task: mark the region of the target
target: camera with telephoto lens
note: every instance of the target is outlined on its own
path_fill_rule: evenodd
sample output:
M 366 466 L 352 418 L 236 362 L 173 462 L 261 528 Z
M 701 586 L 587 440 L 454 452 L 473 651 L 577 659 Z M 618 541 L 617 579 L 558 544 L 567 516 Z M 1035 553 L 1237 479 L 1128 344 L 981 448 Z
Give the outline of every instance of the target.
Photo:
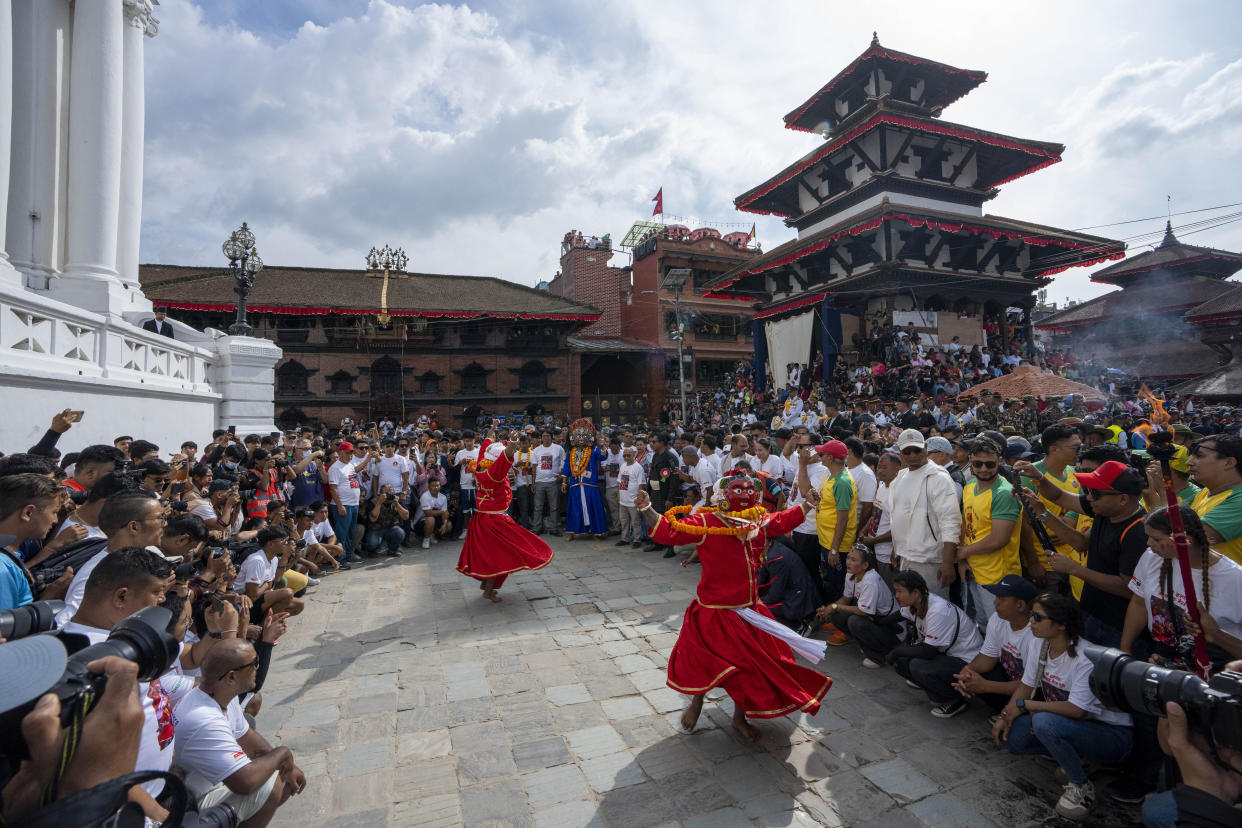
M 11 610 L 0 611 L 0 637 L 7 641 L 18 639 L 33 634 L 45 632 L 54 628 L 54 618 L 65 606 L 64 601 L 51 600 L 34 602 Z
M 68 564 L 64 565 L 47 568 L 41 568 L 34 570 L 31 574 L 34 581 L 34 587 L 33 592 L 37 594 L 41 593 L 47 586 L 63 577 L 68 569 Z
M 118 656 L 138 664 L 138 682 L 149 682 L 167 672 L 180 650 L 180 643 L 166 631 L 172 618 L 169 609 L 155 606 L 145 608 L 124 619 L 113 628 L 105 641 L 89 646 L 70 655 L 64 671 L 59 680 L 44 692 L 56 693 L 60 701 L 62 727 L 69 728 L 78 718 L 87 716 L 103 692 L 107 681 L 106 675 L 88 673 L 87 664 L 108 656 Z M 21 721 L 37 703 L 37 697 L 0 715 L 0 753 L 15 759 L 27 758 L 28 752 L 21 734 Z
M 1185 711 L 1191 728 L 1206 735 L 1211 743 L 1242 752 L 1242 673 L 1228 671 L 1220 672 L 1205 680 L 1189 672 L 1162 667 L 1133 657 L 1117 649 L 1088 644 L 1082 648 L 1094 666 L 1090 679 L 1091 690 L 1104 705 L 1120 711 L 1164 717 L 1167 702 L 1177 702 Z

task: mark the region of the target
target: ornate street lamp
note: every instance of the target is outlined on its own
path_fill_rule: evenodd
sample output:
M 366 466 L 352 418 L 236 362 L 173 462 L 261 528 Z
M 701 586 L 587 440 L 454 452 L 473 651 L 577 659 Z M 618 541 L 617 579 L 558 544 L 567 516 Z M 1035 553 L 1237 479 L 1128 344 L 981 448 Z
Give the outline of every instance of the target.
M 387 312 L 387 296 L 389 280 L 389 271 L 404 272 L 408 264 L 408 257 L 402 248 L 393 249 L 386 244 L 382 249 L 372 248 L 366 256 L 368 271 L 384 271 L 384 280 L 381 292 L 381 308 L 376 317 L 377 322 L 382 325 L 388 325 L 391 320 L 390 316 Z
M 230 269 L 235 280 L 235 292 L 238 298 L 236 321 L 229 329 L 229 334 L 248 336 L 253 332 L 247 321 L 246 312 L 246 302 L 253 286 L 256 275 L 263 267 L 263 263 L 257 252 L 254 235 L 244 221 L 240 228 L 232 232 L 229 238 L 222 244 L 222 251 L 230 263 Z

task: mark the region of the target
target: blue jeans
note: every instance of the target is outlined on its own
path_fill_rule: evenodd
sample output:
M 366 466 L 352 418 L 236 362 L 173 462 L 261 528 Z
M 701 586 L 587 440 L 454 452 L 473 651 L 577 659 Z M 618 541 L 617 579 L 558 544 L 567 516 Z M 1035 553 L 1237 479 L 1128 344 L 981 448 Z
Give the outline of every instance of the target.
M 394 525 L 386 529 L 373 529 L 366 532 L 364 539 L 364 549 L 369 554 L 375 553 L 384 544 L 389 552 L 395 552 L 403 541 L 405 537 L 405 531 L 398 525 Z
M 345 514 L 341 515 L 336 509 L 330 510 L 332 519 L 333 529 L 338 541 L 344 550 L 344 557 L 348 558 L 353 552 L 353 539 L 358 519 L 358 506 L 345 506 Z
M 1089 780 L 1082 766 L 1083 759 L 1109 764 L 1118 763 L 1129 754 L 1132 746 L 1131 727 L 1110 724 L 1088 719 L 1073 719 L 1047 711 L 1037 713 L 1019 716 L 1012 726 L 1006 743 L 1010 752 L 1016 754 L 1035 754 L 1048 753 L 1065 772 L 1069 781 L 1080 786 Z
M 1150 795 L 1143 801 L 1141 811 L 1144 825 L 1148 828 L 1175 828 L 1177 824 L 1178 810 L 1173 791 L 1170 790 Z

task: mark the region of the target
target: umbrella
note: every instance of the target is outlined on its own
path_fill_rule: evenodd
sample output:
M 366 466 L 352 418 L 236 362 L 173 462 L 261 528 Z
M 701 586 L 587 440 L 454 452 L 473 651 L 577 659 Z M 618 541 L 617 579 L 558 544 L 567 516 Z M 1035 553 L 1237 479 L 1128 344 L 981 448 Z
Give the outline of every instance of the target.
M 962 392 L 959 397 L 966 398 L 979 396 L 983 392 L 995 392 L 1006 398 L 1019 398 L 1028 394 L 1039 397 L 1081 395 L 1089 401 L 1106 402 L 1107 396 L 1095 388 L 1049 373 L 1044 373 L 1034 366 L 1020 365 L 1011 373 L 974 386 Z

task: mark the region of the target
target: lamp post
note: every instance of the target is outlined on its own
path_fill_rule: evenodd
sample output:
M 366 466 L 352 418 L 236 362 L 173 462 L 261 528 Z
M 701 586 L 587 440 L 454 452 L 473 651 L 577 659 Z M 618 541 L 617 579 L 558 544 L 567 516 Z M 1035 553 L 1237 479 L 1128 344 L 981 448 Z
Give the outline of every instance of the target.
M 228 330 L 231 335 L 250 336 L 253 331 L 247 321 L 246 312 L 246 302 L 253 286 L 256 275 L 263 269 L 263 263 L 257 252 L 254 235 L 244 221 L 240 228 L 232 232 L 229 238 L 222 244 L 222 251 L 230 263 L 230 269 L 235 280 L 235 292 L 238 297 L 236 321 Z
M 408 257 L 402 248 L 393 249 L 386 244 L 382 249 L 372 248 L 365 258 L 369 271 L 376 271 L 383 270 L 384 278 L 381 293 L 381 308 L 376 317 L 377 322 L 382 325 L 387 325 L 392 320 L 387 311 L 387 296 L 389 271 L 404 272 L 408 264 Z
M 685 326 L 680 314 L 680 294 L 687 280 L 692 275 L 692 270 L 688 268 L 674 268 L 667 271 L 660 288 L 674 293 L 674 304 L 677 326 L 670 332 L 670 336 L 677 342 L 678 354 L 679 384 L 681 423 L 686 423 L 686 409 L 684 355 L 683 348 L 684 344 Z

